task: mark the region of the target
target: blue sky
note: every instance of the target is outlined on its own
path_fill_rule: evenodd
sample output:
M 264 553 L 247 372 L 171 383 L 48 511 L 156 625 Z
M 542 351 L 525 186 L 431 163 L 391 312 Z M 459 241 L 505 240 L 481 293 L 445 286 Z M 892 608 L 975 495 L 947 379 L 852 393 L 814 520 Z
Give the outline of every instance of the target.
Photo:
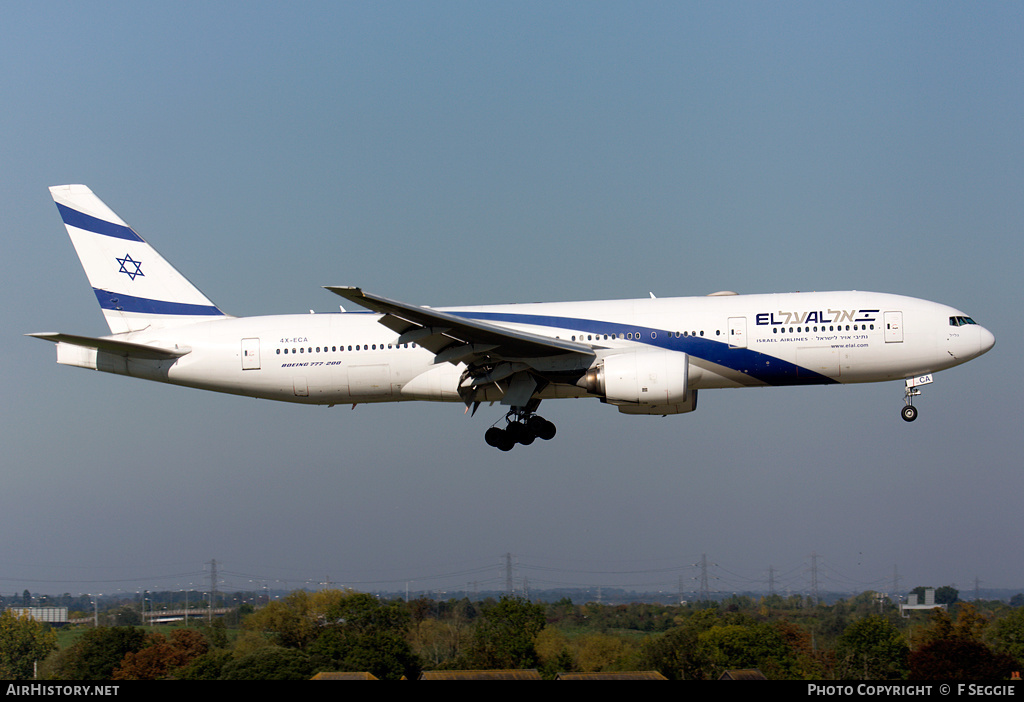
M 129 591 L 202 582 L 204 563 L 217 558 L 227 588 L 329 581 L 362 589 L 501 587 L 505 552 L 534 588 L 556 585 L 694 589 L 701 554 L 716 564 L 712 586 L 728 591 L 765 586 L 772 567 L 779 590 L 806 591 L 815 553 L 822 588 L 854 591 L 927 585 L 1024 588 L 1024 571 L 1013 553 L 1021 530 L 1020 297 L 1022 267 L 1024 8 L 1014 3 L 239 3 L 61 3 L 6 5 L 0 35 L 0 234 L 0 271 L 9 303 L 0 338 L 4 483 L 0 491 L 0 591 Z M 502 455 L 482 443 L 483 430 L 502 413 L 496 406 L 467 419 L 458 405 L 405 404 L 325 409 L 220 396 L 56 366 L 51 346 L 22 335 L 31 331 L 105 334 L 105 326 L 46 187 L 84 182 L 225 310 L 238 316 L 338 309 L 322 285 L 354 285 L 411 303 L 439 305 L 800 290 L 865 289 L 912 295 L 958 306 L 996 334 L 995 350 L 926 387 L 914 426 L 899 421 L 903 385 L 703 392 L 697 413 L 665 419 L 626 417 L 595 401 L 545 403 L 544 414 L 560 426 L 556 440 Z

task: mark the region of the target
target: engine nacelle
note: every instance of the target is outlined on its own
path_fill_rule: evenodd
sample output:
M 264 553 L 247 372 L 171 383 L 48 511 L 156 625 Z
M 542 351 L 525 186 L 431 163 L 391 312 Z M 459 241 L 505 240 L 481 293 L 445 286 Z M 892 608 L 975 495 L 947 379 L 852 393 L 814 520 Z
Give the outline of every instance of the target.
M 636 415 L 655 415 L 662 416 L 690 412 L 696 409 L 698 389 L 693 389 L 688 391 L 687 398 L 684 402 L 671 405 L 627 405 L 621 404 L 617 406 L 620 413 Z
M 686 353 L 655 349 L 646 349 L 611 354 L 599 359 L 587 372 L 577 384 L 611 404 L 619 405 L 621 412 L 637 414 L 670 414 L 692 411 L 696 405 L 696 391 L 688 389 L 689 359 Z

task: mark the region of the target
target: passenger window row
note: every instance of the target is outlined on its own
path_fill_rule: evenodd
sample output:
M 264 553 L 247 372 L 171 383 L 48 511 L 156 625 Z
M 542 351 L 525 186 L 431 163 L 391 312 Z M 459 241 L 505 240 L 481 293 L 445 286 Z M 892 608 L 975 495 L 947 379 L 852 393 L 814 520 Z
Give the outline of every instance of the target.
M 417 344 L 396 344 L 390 343 L 386 344 L 365 344 L 332 346 L 278 348 L 275 352 L 279 355 L 284 354 L 326 353 L 329 352 L 333 353 L 349 351 L 385 350 L 392 349 L 402 349 L 415 348 Z
M 622 339 L 631 340 L 640 340 L 642 337 L 641 332 L 625 332 L 627 333 L 609 334 L 582 334 L 570 336 L 572 341 L 594 341 Z M 670 338 L 682 338 L 692 336 L 698 336 L 703 337 L 706 333 L 702 330 L 700 331 L 666 332 Z M 651 332 L 651 338 L 656 339 L 659 332 Z M 721 331 L 716 331 L 716 335 L 720 335 Z
M 829 325 L 826 329 L 825 325 L 809 327 L 789 327 L 788 330 L 784 327 L 781 328 L 782 333 L 796 333 L 836 331 L 860 331 L 875 330 L 875 324 L 853 324 L 851 330 L 851 325 L 846 325 L 844 330 L 843 325 Z M 779 333 L 780 327 L 773 327 L 773 333 Z

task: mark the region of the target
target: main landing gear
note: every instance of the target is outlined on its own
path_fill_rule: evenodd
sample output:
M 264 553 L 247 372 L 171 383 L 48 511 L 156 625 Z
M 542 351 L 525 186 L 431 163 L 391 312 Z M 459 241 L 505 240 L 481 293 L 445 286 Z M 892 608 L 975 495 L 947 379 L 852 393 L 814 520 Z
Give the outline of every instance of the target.
M 510 451 L 516 444 L 529 445 L 536 439 L 549 440 L 555 436 L 556 428 L 553 423 L 529 411 L 520 408 L 516 408 L 507 413 L 505 418 L 507 423 L 506 428 L 502 429 L 494 425 L 486 431 L 485 436 L 486 443 L 503 451 Z
M 917 408 L 913 406 L 913 399 L 922 393 L 918 386 L 929 384 L 934 381 L 931 374 L 912 378 L 906 380 L 905 399 L 905 405 L 901 411 L 901 415 L 904 421 L 911 422 L 917 418 L 918 414 Z

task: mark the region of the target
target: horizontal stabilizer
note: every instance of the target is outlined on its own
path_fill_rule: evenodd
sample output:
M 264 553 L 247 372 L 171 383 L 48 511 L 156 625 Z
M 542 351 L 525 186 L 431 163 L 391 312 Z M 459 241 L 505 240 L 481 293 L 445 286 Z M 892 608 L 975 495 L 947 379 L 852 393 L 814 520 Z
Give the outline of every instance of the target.
M 99 350 L 128 358 L 152 360 L 172 360 L 183 356 L 191 352 L 191 347 L 185 347 L 170 349 L 108 338 L 98 338 L 51 332 L 27 334 L 29 336 L 46 340 L 56 343 L 63 343 L 86 348 Z

